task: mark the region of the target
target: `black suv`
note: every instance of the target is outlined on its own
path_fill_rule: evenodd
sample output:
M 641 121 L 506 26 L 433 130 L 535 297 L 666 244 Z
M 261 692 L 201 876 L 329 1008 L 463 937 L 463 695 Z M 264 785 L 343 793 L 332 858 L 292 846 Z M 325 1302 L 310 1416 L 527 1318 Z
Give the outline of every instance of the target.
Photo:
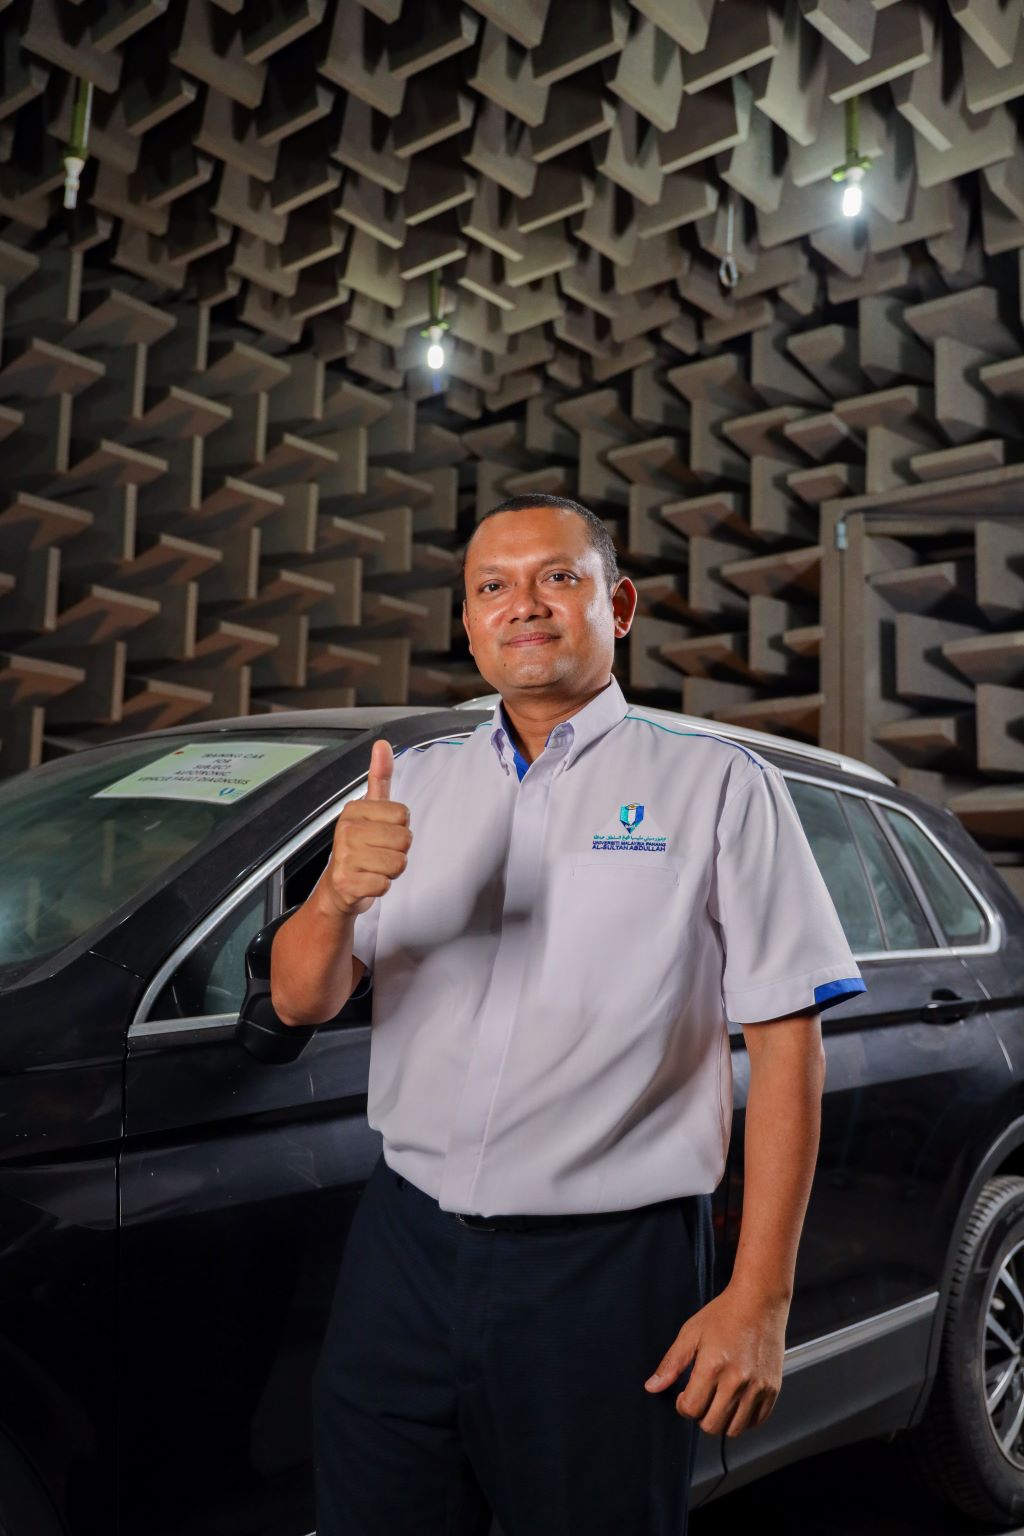
M 327 860 L 334 823 L 347 798 L 363 795 L 373 739 L 385 734 L 395 749 L 471 731 L 492 714 L 493 695 L 453 708 L 311 710 L 197 724 L 93 746 L 0 784 L 0 1348 L 0 1526 L 7 1536 L 308 1536 L 315 1523 L 310 1445 L 310 1386 L 353 1208 L 381 1148 L 365 1117 L 372 992 L 351 998 L 341 1013 L 274 1062 L 238 1017 L 266 930 L 307 896 Z M 819 1161 L 798 1256 L 782 1391 L 768 1421 L 736 1439 L 700 1435 L 693 1508 L 803 1455 L 872 1435 L 900 1434 L 914 1463 L 962 1511 L 1011 1527 L 1024 1515 L 1024 910 L 960 822 L 855 760 L 773 736 L 659 710 L 646 714 L 748 744 L 783 771 L 868 988 L 820 1016 L 828 1059 Z M 727 1172 L 714 1196 L 717 1289 L 729 1279 L 741 1209 L 747 1060 L 741 1027 L 732 1027 L 735 1118 Z

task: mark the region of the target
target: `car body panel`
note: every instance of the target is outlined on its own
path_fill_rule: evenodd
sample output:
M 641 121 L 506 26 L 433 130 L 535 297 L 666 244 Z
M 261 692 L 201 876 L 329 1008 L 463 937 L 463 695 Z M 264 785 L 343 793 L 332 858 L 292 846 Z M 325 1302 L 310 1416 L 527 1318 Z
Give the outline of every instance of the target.
M 117 1157 L 122 1133 L 124 1030 L 142 991 L 137 976 L 87 952 L 53 975 L 0 996 L 0 1352 L 0 1431 L 35 1476 L 70 1532 L 115 1530 L 117 1429 L 116 1348 L 123 1322 L 117 1307 L 118 1255 Z
M 254 1060 L 230 1037 L 152 1046 L 129 1054 L 126 1077 L 127 1126 L 122 1161 L 121 1312 L 125 1343 L 119 1364 L 125 1400 L 147 1402 L 146 1414 L 124 1418 L 119 1536 L 244 1536 L 291 1517 L 296 1534 L 312 1524 L 309 1389 L 351 1216 L 380 1149 L 380 1137 L 365 1121 L 370 1025 L 341 1023 L 320 1030 L 295 1062 L 267 1068 Z

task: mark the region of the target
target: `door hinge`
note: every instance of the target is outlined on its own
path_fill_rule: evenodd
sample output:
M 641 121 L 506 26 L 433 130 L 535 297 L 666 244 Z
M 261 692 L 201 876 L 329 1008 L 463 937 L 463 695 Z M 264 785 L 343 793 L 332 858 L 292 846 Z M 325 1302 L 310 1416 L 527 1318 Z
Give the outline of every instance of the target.
M 835 524 L 834 533 L 834 547 L 838 550 L 845 550 L 847 547 L 847 536 L 846 521 L 845 517 L 840 517 Z

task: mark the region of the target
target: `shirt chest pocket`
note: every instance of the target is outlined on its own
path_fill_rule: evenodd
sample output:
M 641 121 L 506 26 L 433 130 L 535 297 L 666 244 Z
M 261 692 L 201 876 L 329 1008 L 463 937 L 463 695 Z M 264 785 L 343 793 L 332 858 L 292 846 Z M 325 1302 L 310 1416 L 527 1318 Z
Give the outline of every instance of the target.
M 585 930 L 592 945 L 599 945 L 605 937 L 613 944 L 625 934 L 635 937 L 643 932 L 645 923 L 658 924 L 677 899 L 680 876 L 675 866 L 645 855 L 598 851 L 571 857 L 564 891 L 571 912 L 566 914 L 569 924 L 579 936 Z
M 539 974 L 541 995 L 548 999 L 560 997 L 590 1023 L 605 1017 L 617 1028 L 634 1013 L 649 1020 L 672 996 L 669 974 L 679 970 L 680 943 L 670 936 L 684 927 L 680 906 L 686 896 L 678 866 L 656 861 L 657 855 L 598 851 L 569 856 L 552 882 L 548 921 L 541 925 Z
M 618 854 L 614 852 L 595 852 L 571 856 L 569 864 L 570 875 L 575 884 L 596 879 L 604 887 L 603 876 L 611 880 L 627 880 L 632 884 L 650 886 L 652 892 L 679 883 L 679 871 L 675 866 L 640 854 Z

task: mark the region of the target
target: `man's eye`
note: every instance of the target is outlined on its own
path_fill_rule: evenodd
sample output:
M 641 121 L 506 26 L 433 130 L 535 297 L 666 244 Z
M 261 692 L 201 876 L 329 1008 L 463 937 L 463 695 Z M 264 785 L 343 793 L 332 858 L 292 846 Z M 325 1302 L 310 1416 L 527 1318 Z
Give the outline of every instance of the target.
M 575 574 L 564 571 L 556 571 L 551 575 L 556 575 L 569 576 L 572 580 L 576 580 Z M 483 592 L 490 586 L 498 584 L 496 582 L 492 581 L 482 584 L 478 591 Z

